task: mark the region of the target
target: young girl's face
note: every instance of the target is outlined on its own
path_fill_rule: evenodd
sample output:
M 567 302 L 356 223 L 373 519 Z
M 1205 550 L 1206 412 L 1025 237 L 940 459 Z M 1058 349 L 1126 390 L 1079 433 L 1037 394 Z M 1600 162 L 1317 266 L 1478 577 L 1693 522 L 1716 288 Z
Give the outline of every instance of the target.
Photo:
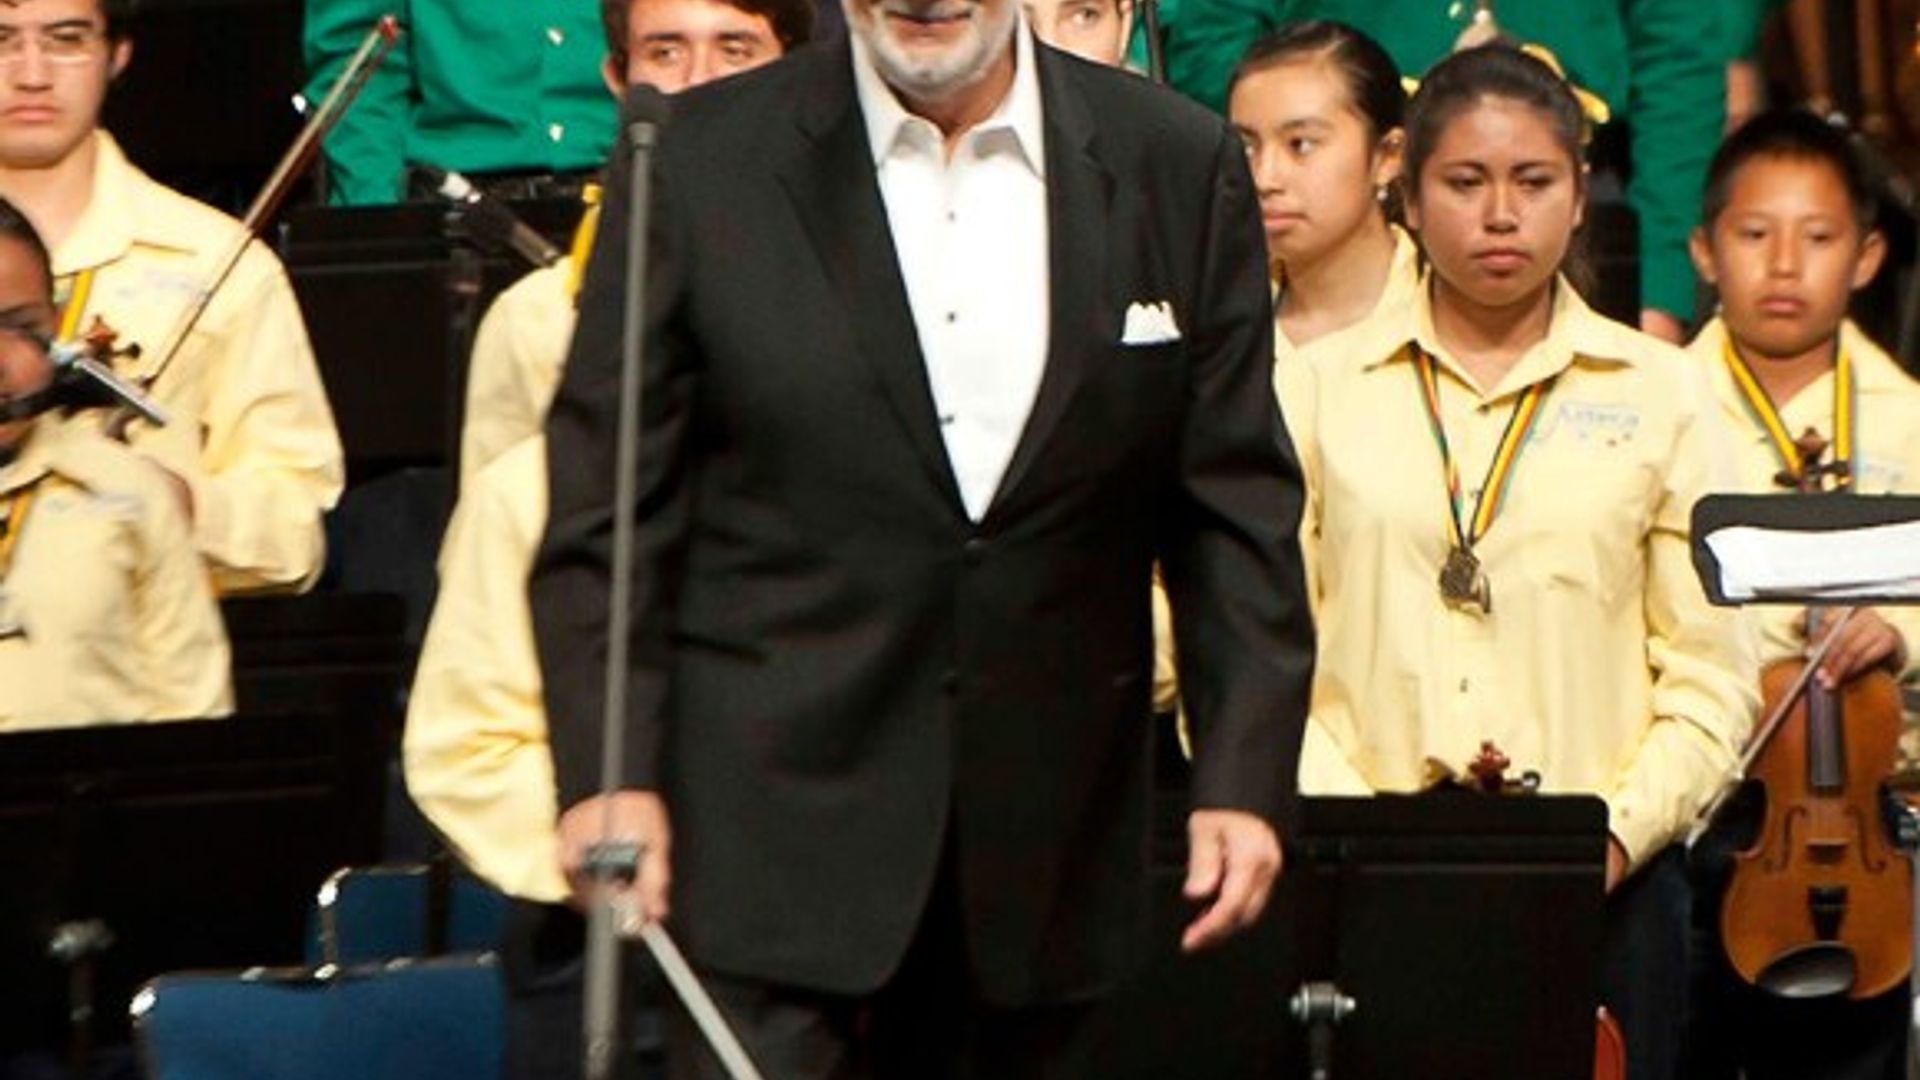
M 1563 260 L 1584 210 L 1584 182 L 1574 149 L 1562 144 L 1548 115 L 1529 104 L 1488 95 L 1449 118 L 1413 182 L 1407 209 L 1408 223 L 1417 229 L 1434 272 L 1455 290 L 1482 307 L 1503 307 L 1529 300 L 1552 281 Z
M 1333 65 L 1317 57 L 1302 57 L 1244 76 L 1231 93 L 1229 113 L 1245 144 L 1258 195 L 1271 259 L 1300 266 L 1314 262 L 1346 241 L 1379 209 L 1375 192 L 1398 177 L 1399 165 L 1399 129 L 1379 140 L 1353 103 L 1346 81 Z

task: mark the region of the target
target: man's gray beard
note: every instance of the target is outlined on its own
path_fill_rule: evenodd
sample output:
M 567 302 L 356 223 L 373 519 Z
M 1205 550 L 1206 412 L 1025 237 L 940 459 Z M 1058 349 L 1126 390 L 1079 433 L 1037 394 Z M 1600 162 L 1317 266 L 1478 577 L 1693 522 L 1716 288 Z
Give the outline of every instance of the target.
M 985 46 L 976 53 L 923 61 L 910 58 L 882 28 L 883 13 L 869 12 L 868 21 L 849 19 L 850 28 L 863 36 L 872 53 L 876 69 L 888 85 L 911 98 L 937 101 L 978 82 L 999 58 L 1001 48 L 1012 48 L 1012 28 L 1018 17 L 1013 2 L 1005 3 L 999 23 L 985 25 L 978 40 Z

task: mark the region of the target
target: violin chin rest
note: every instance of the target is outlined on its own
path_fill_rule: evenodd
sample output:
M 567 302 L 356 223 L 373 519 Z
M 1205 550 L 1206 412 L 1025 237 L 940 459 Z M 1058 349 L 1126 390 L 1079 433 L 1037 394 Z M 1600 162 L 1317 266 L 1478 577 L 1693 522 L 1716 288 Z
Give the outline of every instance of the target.
M 1850 992 L 1857 980 L 1857 962 L 1852 950 L 1835 942 L 1815 942 L 1783 952 L 1761 971 L 1757 986 L 1782 998 L 1805 999 L 1842 996 Z

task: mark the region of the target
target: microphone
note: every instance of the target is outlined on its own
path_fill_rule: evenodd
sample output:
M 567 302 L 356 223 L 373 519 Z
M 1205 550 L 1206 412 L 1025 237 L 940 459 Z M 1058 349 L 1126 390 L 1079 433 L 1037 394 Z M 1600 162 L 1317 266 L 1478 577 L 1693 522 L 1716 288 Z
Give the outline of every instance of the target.
M 55 371 L 53 383 L 43 393 L 50 397 L 50 404 L 78 407 L 109 406 L 124 407 L 155 426 L 166 426 L 169 416 L 138 389 L 118 376 L 91 356 L 86 345 L 78 343 L 54 342 L 47 349 Z
M 509 249 L 537 267 L 544 268 L 561 260 L 564 254 L 544 237 L 521 221 L 504 203 L 484 193 L 462 174 L 421 164 L 419 169 L 437 193 L 460 208 L 466 225 L 476 239 L 486 246 L 496 249 Z

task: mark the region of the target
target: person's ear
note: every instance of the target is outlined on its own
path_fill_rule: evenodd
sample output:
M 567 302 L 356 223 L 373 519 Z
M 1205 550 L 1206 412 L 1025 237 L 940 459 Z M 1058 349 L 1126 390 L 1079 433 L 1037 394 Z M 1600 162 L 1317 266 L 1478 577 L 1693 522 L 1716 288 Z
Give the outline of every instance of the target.
M 1575 201 L 1573 210 L 1572 229 L 1576 231 L 1584 226 L 1590 182 L 1590 166 L 1584 161 L 1579 163 L 1575 180 Z
M 1376 145 L 1373 160 L 1373 183 L 1376 190 L 1400 182 L 1404 161 L 1404 131 L 1395 127 L 1382 136 Z
M 624 101 L 628 87 L 626 73 L 617 63 L 613 55 L 608 55 L 603 62 L 601 72 L 604 84 L 617 101 Z
M 1718 286 L 1718 277 L 1708 230 L 1705 224 L 1694 228 L 1688 237 L 1688 250 L 1690 259 L 1698 276 L 1710 286 Z
M 1851 289 L 1857 291 L 1867 286 L 1877 275 L 1884 263 L 1887 252 L 1886 237 L 1876 228 L 1869 232 L 1861 242 L 1859 252 L 1856 258 L 1851 283 Z
M 133 44 L 131 38 L 124 38 L 111 44 L 109 54 L 108 77 L 110 81 L 117 80 L 126 69 L 131 59 Z

